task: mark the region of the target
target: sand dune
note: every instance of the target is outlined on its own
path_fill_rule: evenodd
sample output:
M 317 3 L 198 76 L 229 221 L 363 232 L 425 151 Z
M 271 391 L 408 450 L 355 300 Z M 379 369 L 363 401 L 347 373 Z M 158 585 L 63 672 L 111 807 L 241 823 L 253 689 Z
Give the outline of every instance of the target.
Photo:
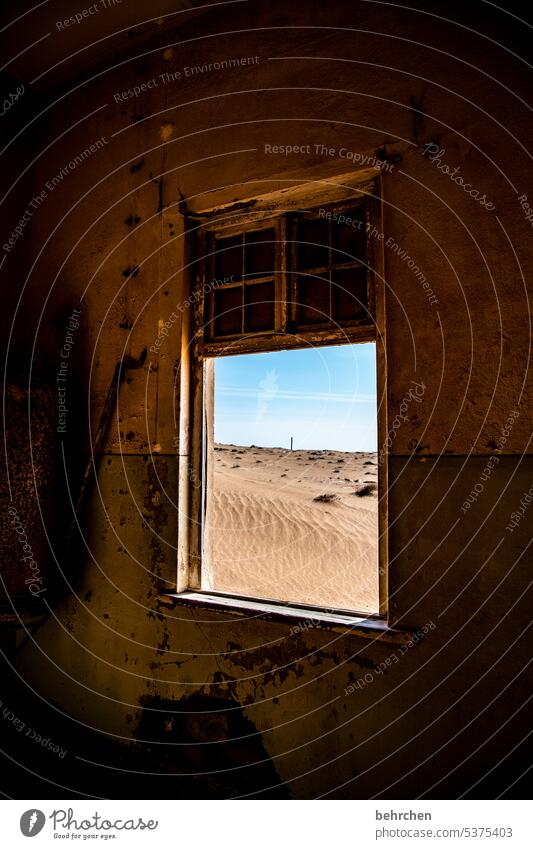
M 210 588 L 245 595 L 375 613 L 378 608 L 377 551 L 377 491 L 359 498 L 356 493 L 367 484 L 377 482 L 376 454 L 323 451 L 287 451 L 279 449 L 217 445 L 215 449 L 215 469 L 213 495 L 208 514 L 212 537 Z

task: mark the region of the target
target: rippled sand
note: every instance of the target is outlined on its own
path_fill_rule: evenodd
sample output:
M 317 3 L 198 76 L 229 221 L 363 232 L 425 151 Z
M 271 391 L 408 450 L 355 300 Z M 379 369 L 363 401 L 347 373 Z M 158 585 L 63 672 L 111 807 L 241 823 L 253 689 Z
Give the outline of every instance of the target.
M 366 483 L 377 482 L 376 454 L 323 451 L 289 451 L 278 449 L 216 445 L 215 450 L 215 467 L 213 497 L 208 509 L 208 525 L 212 532 L 210 588 L 217 591 L 373 613 L 378 611 L 377 516 L 378 499 L 376 491 L 362 497 L 354 494 Z M 326 496 L 324 501 L 315 501 L 319 496 Z

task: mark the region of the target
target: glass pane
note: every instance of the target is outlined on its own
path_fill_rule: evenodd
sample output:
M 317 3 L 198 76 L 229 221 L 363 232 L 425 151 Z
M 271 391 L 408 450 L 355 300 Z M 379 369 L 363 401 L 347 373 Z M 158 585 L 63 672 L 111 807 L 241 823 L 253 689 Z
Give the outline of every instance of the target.
M 331 226 L 332 246 L 334 250 L 332 257 L 332 264 L 337 264 L 349 262 L 358 259 L 364 259 L 366 254 L 365 247 L 365 235 L 366 233 L 364 211 L 361 209 L 356 209 L 341 214 L 346 218 L 341 224 L 333 220 Z
M 302 325 L 322 323 L 328 323 L 330 311 L 329 302 L 330 285 L 328 278 L 311 275 L 299 275 L 297 278 L 297 306 L 298 324 Z
M 242 279 L 243 261 L 243 234 L 227 238 L 219 239 L 215 240 L 215 275 L 218 280 L 222 280 L 225 278 L 236 281 Z
M 274 242 L 275 238 L 275 231 L 271 229 L 249 232 L 245 234 L 245 273 L 247 277 L 253 277 L 273 274 L 275 270 L 275 246 Z
M 242 288 L 240 286 L 227 289 L 216 289 L 214 292 L 214 336 L 220 336 L 240 334 L 242 331 Z
M 248 332 L 256 332 L 269 330 L 273 330 L 275 325 L 275 298 L 274 281 L 268 281 L 260 283 L 245 286 L 245 330 Z
M 325 219 L 303 219 L 297 223 L 297 268 L 300 270 L 325 267 L 329 265 L 329 222 Z
M 355 268 L 333 272 L 333 289 L 334 319 L 339 322 L 368 318 L 367 303 L 367 273 L 365 268 Z

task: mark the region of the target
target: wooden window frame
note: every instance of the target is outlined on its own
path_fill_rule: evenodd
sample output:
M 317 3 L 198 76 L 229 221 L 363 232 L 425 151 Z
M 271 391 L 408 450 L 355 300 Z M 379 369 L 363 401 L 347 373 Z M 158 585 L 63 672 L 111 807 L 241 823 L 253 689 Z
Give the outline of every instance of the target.
M 279 215 L 271 218 L 250 221 L 238 225 L 222 222 L 201 227 L 197 235 L 198 249 L 202 262 L 195 281 L 199 287 L 216 279 L 214 257 L 214 251 L 210 242 L 216 241 L 217 237 L 245 234 L 266 229 L 276 229 L 275 269 L 273 273 L 254 278 L 248 281 L 244 278 L 224 285 L 223 289 L 241 288 L 244 292 L 246 287 L 274 279 L 275 301 L 275 326 L 277 334 L 281 334 L 286 321 L 284 296 L 287 288 L 286 251 L 287 233 L 287 223 L 284 217 Z M 205 332 L 203 352 L 207 356 L 208 349 L 217 352 L 240 337 L 247 339 L 271 335 L 271 331 L 246 331 L 244 325 L 244 316 L 246 299 L 243 295 L 241 333 L 216 337 L 209 331 L 214 321 L 214 298 L 208 297 L 201 300 L 196 319 Z
M 202 589 L 202 559 L 209 559 L 210 544 L 209 529 L 206 524 L 207 496 L 213 485 L 213 469 L 207 458 L 213 449 L 214 391 L 214 358 L 224 356 L 321 346 L 376 342 L 378 417 L 378 446 L 386 446 L 387 422 L 385 307 L 385 283 L 383 273 L 383 239 L 377 242 L 368 233 L 366 262 L 368 269 L 369 306 L 374 321 L 354 321 L 337 328 L 308 327 L 297 332 L 280 332 L 280 326 L 273 332 L 258 332 L 235 338 L 214 340 L 202 332 L 206 318 L 204 297 L 192 298 L 192 307 L 183 316 L 180 368 L 179 429 L 179 508 L 177 585 L 176 598 L 193 606 L 218 607 L 231 612 L 264 608 L 266 618 L 278 618 L 270 613 L 274 606 L 282 619 L 301 618 L 305 609 L 320 619 L 322 608 L 281 602 L 259 598 L 245 600 L 237 595 Z M 375 615 L 344 610 L 322 616 L 334 628 L 345 629 L 347 620 L 359 623 L 375 620 L 371 626 L 387 629 L 388 605 L 388 525 L 387 494 L 388 488 L 387 455 L 378 473 L 378 538 L 379 610 Z M 295 209 L 258 210 L 255 198 L 249 212 L 221 214 L 219 210 L 208 210 L 190 219 L 189 226 L 193 239 L 213 233 L 230 235 L 250 229 L 265 229 L 273 222 L 288 221 L 282 217 Z M 308 206 L 299 196 L 297 208 L 309 210 L 329 207 L 339 211 L 353 209 L 354 202 L 363 198 L 369 231 L 383 233 L 380 176 L 356 189 L 352 188 L 340 199 L 337 186 L 314 202 L 310 198 Z M 194 274 L 190 287 L 202 291 L 212 278 L 203 258 Z M 288 326 L 289 316 L 282 313 L 280 319 L 281 327 Z M 289 295 L 290 280 L 282 282 Z M 290 305 L 287 297 L 283 303 Z
M 375 272 L 377 261 L 374 239 L 370 236 L 370 228 L 374 226 L 380 211 L 378 199 L 372 198 L 366 201 L 358 198 L 343 203 L 333 202 L 298 212 L 279 212 L 258 220 L 255 214 L 248 219 L 239 215 L 239 222 L 219 220 L 200 225 L 196 237 L 199 242 L 199 252 L 202 259 L 195 273 L 195 281 L 198 291 L 215 279 L 212 257 L 213 253 L 208 243 L 209 237 L 228 236 L 264 229 L 268 226 L 276 227 L 279 244 L 276 259 L 280 264 L 275 276 L 276 300 L 275 330 L 252 332 L 215 337 L 208 331 L 198 338 L 198 354 L 203 357 L 231 355 L 313 345 L 369 341 L 375 340 L 376 288 Z M 297 327 L 295 311 L 297 302 L 296 279 L 298 272 L 293 251 L 289 267 L 286 244 L 293 238 L 298 218 L 315 214 L 318 208 L 341 213 L 353 210 L 354 202 L 364 204 L 366 224 L 366 261 L 355 260 L 342 265 L 328 266 L 337 269 L 367 267 L 367 298 L 369 318 L 346 321 L 336 327 L 319 323 Z M 197 328 L 209 328 L 214 318 L 212 307 L 214 299 L 201 297 L 195 305 L 194 323 Z M 223 287 L 232 288 L 246 284 L 241 280 Z

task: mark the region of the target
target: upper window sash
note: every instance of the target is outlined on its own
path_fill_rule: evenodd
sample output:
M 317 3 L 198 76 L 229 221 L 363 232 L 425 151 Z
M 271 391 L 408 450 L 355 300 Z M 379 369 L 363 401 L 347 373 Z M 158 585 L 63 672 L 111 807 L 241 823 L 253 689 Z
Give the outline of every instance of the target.
M 198 306 L 196 319 L 199 342 L 207 354 L 242 353 L 289 338 L 288 347 L 307 342 L 320 343 L 321 334 L 328 334 L 327 340 L 354 338 L 374 338 L 374 302 L 373 247 L 370 235 L 374 205 L 366 199 L 355 199 L 349 202 L 261 217 L 254 216 L 249 220 L 207 222 L 200 227 L 197 270 L 198 289 L 204 294 Z

